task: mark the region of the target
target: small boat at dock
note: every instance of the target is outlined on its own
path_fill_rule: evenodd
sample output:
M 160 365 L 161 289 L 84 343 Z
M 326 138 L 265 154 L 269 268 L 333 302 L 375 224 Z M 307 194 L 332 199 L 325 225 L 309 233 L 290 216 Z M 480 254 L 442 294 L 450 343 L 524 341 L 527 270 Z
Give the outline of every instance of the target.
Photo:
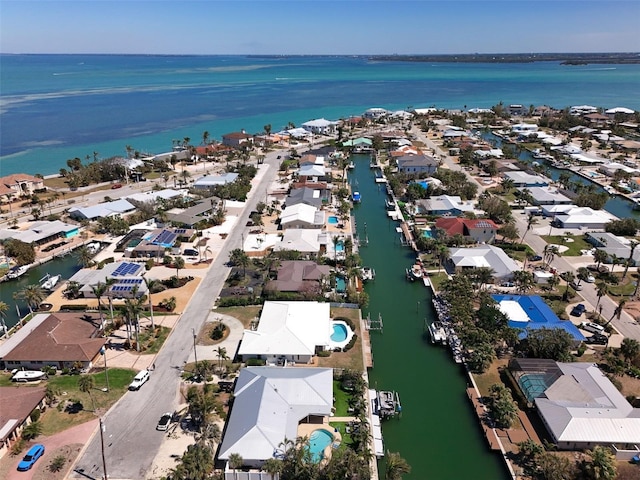
M 439 321 L 433 321 L 428 327 L 431 340 L 431 343 L 436 344 L 447 344 L 447 334 L 443 324 Z
M 53 290 L 60 280 L 62 275 L 58 275 L 52 276 L 48 273 L 44 278 L 40 280 L 41 285 L 41 289 L 49 291 Z
M 394 416 L 402 411 L 398 393 L 397 392 L 391 391 L 376 391 L 376 397 L 372 401 L 373 413 L 377 415 L 382 419 L 389 418 Z
M 417 263 L 406 269 L 406 275 L 408 280 L 413 281 L 420 279 L 424 276 L 422 265 Z
M 361 273 L 362 279 L 363 281 L 374 280 L 375 278 L 375 270 L 370 267 L 361 267 Z
M 10 279 L 14 279 L 19 277 L 23 275 L 28 271 L 28 267 L 24 265 L 20 266 L 18 266 L 11 268 L 7 274 L 7 278 Z
M 352 195 L 352 202 L 355 203 L 360 203 L 361 201 L 361 196 L 359 192 L 358 191 L 354 191 Z

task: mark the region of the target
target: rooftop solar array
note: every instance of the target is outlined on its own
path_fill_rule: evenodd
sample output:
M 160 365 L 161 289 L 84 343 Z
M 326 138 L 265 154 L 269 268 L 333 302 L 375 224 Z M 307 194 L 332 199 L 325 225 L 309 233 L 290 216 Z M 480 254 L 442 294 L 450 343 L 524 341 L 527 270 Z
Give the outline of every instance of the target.
M 177 233 L 169 230 L 162 230 L 156 237 L 150 240 L 150 243 L 157 245 L 166 246 L 173 246 L 177 238 Z
M 130 263 L 124 262 L 118 266 L 116 270 L 113 272 L 112 276 L 119 276 L 136 275 L 142 267 L 142 265 L 134 263 Z
M 482 228 L 490 228 L 493 226 L 488 222 L 483 220 L 479 220 L 478 222 L 477 220 L 476 226 Z
M 175 232 L 177 234 L 184 234 L 186 231 L 186 229 L 176 229 Z
M 127 284 L 134 285 L 141 284 L 143 280 L 142 278 L 127 278 L 119 280 L 118 279 L 118 284 Z
M 114 292 L 118 292 L 122 293 L 127 292 L 131 292 L 135 286 L 127 285 L 115 285 L 111 287 L 111 291 Z

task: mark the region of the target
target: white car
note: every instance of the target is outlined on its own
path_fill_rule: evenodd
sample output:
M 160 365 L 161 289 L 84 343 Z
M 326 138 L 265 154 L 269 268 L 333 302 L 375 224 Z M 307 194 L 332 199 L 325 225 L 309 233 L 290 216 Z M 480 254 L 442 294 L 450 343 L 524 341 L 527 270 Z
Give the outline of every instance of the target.
M 596 280 L 594 276 L 592 275 L 588 275 L 590 276 L 586 277 L 584 281 L 588 283 L 594 283 Z
M 145 369 L 138 372 L 130 384 L 128 388 L 130 390 L 139 390 L 143 384 L 148 381 L 150 376 L 149 371 Z

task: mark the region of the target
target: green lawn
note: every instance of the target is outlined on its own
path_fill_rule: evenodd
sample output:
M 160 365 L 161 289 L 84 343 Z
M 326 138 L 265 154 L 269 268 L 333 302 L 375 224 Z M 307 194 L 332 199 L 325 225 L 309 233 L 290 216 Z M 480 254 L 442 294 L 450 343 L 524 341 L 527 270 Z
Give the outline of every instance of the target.
M 566 235 L 562 236 L 554 235 L 542 235 L 541 238 L 545 240 L 549 244 L 554 244 L 568 247 L 568 250 L 562 253 L 562 256 L 581 256 L 582 254 L 581 250 L 588 250 L 594 247 L 592 245 L 585 241 L 584 236 L 576 236 Z M 573 241 L 566 241 L 571 240 Z
M 335 416 L 340 417 L 348 416 L 349 400 L 351 396 L 346 392 L 340 388 L 340 381 L 334 379 L 333 384 L 333 391 L 335 412 Z
M 106 412 L 126 392 L 128 386 L 135 374 L 134 370 L 122 369 L 109 369 L 108 373 L 109 385 L 109 391 L 105 392 L 100 389 L 106 387 L 105 371 L 91 375 L 94 379 L 95 386 L 90 395 L 79 390 L 78 385 L 79 375 L 60 375 L 49 377 L 47 383 L 58 390 L 57 399 L 63 404 L 67 401 L 79 401 L 84 408 L 76 413 L 69 413 L 55 407 L 48 408 L 40 419 L 43 426 L 43 435 L 51 435 L 71 427 L 85 422 L 97 416 L 93 410 L 93 401 L 98 412 Z

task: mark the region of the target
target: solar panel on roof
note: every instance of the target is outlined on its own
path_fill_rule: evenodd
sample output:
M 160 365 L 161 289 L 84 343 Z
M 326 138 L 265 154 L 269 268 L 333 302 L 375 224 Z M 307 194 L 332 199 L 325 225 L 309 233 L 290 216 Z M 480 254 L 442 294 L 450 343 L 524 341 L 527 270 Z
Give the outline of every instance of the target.
M 186 229 L 177 229 L 176 228 L 175 233 L 180 234 L 184 234 L 186 231 Z

